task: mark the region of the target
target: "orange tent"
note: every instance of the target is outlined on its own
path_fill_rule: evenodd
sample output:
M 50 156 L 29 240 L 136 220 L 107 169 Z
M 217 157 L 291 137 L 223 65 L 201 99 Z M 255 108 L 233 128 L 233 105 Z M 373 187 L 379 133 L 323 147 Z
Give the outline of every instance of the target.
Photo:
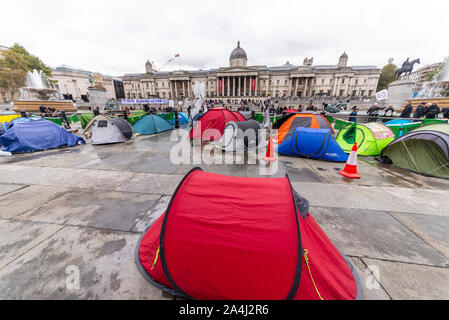
M 273 129 L 278 129 L 278 144 L 282 143 L 283 140 L 294 132 L 295 128 L 300 127 L 320 129 L 330 129 L 334 135 L 334 130 L 329 122 L 324 116 L 320 114 L 310 113 L 291 113 L 281 118 L 274 124 Z

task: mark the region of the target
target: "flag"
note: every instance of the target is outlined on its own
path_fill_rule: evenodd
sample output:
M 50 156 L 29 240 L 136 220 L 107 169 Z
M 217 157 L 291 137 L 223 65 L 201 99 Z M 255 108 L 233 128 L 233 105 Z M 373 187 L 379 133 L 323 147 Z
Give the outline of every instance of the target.
M 349 144 L 354 144 L 356 141 L 357 123 L 355 120 L 350 127 L 343 135 L 343 140 Z
M 376 93 L 376 100 L 379 101 L 388 99 L 388 91 L 389 90 L 386 89 L 382 90 Z
M 180 54 L 179 53 L 174 56 L 176 57 L 180 57 Z

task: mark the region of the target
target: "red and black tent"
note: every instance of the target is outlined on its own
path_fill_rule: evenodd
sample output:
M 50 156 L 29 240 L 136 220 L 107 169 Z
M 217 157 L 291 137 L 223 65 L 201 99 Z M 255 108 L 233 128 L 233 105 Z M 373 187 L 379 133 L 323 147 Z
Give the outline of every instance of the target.
M 227 123 L 231 121 L 237 122 L 238 121 L 245 121 L 245 118 L 240 114 L 240 118 L 237 114 L 237 112 L 233 112 L 225 108 L 219 107 L 215 107 L 202 115 L 200 119 L 195 123 L 189 135 L 190 139 L 198 139 L 206 141 L 216 141 L 220 140 L 225 128 Z
M 268 300 L 291 299 L 360 299 L 361 289 L 353 265 L 332 243 L 308 212 L 308 202 L 293 190 L 288 178 L 247 178 L 227 176 L 204 172 L 199 168 L 195 168 L 185 176 L 175 192 L 165 213 L 149 227 L 140 240 L 136 249 L 136 262 L 145 278 L 168 293 L 188 298 L 201 299 L 264 299 Z

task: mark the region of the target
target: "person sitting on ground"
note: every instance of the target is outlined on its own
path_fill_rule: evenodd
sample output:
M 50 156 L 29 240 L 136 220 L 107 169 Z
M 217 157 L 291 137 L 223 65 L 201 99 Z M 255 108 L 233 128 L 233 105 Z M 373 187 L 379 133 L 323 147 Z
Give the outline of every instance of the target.
M 405 107 L 402 112 L 400 116 L 402 118 L 410 118 L 411 114 L 412 110 L 413 112 L 413 107 L 411 103 L 409 102 Z
M 93 112 L 94 116 L 96 116 L 100 115 L 99 108 L 97 107 L 93 107 Z
M 424 114 L 426 119 L 432 119 L 437 118 L 440 111 L 440 108 L 435 103 L 433 104 L 429 103 L 426 107 L 425 113 Z
M 351 117 L 349 117 L 349 121 L 354 122 L 355 122 L 357 118 L 356 118 L 358 110 L 359 110 L 357 106 L 353 106 L 352 108 L 352 112 L 350 114 Z
M 426 104 L 426 102 L 422 102 L 416 109 L 413 115 L 413 118 L 418 118 L 418 119 L 422 117 L 423 116 L 424 116 L 425 111 L 425 107 L 424 107 Z
M 306 111 L 315 111 L 315 109 L 313 105 L 311 103 L 306 109 Z

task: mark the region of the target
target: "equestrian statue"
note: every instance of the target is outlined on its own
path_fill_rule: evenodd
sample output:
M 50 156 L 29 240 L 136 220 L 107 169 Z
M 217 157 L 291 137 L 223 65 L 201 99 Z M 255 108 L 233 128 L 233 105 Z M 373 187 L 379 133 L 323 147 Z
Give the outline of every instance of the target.
M 411 61 L 410 62 L 408 57 L 407 60 L 403 62 L 402 67 L 397 70 L 396 70 L 395 74 L 398 78 L 402 75 L 406 75 L 404 76 L 410 75 L 413 70 L 414 66 L 415 62 L 416 63 L 420 64 L 420 60 L 419 58 Z

